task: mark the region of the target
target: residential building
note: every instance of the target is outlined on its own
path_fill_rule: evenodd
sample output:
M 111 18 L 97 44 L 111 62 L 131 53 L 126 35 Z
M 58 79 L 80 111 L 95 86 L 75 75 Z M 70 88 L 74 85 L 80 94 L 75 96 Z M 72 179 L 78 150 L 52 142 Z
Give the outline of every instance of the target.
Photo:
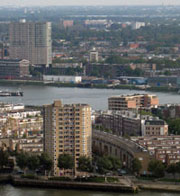
M 156 136 L 164 135 L 168 135 L 168 126 L 166 122 L 165 121 L 158 118 L 157 119 L 155 118 L 156 119 L 147 120 L 146 119 L 142 125 L 142 130 L 141 128 L 142 134 L 142 136 L 151 136 L 158 135 Z
M 173 136 L 153 136 L 135 137 L 131 137 L 131 140 L 136 143 L 140 146 L 144 148 L 146 148 L 150 155 L 154 155 L 157 160 L 161 160 L 164 163 L 168 165 L 172 163 L 175 163 L 180 162 L 180 136 L 176 135 L 171 135 Z
M 1 138 L 0 141 L 0 147 L 5 147 L 12 151 L 16 151 L 14 150 L 26 152 L 34 154 L 41 154 L 43 151 L 43 139 L 44 138 L 40 137 L 35 136 L 37 137 L 21 138 Z
M 114 111 L 116 112 L 110 111 L 106 111 L 108 112 L 103 112 L 103 113 L 96 117 L 96 124 L 101 126 L 105 129 L 110 131 L 114 134 L 122 136 L 128 135 L 131 136 L 143 136 L 148 135 L 150 136 L 155 135 L 159 136 L 162 135 L 168 135 L 168 126 L 165 121 L 161 120 L 157 117 L 153 117 L 148 115 L 142 115 L 135 113 L 137 112 L 129 111 Z
M 30 62 L 27 60 L 23 59 L 19 60 L 21 59 L 13 59 L 15 60 L 11 59 L 10 60 L 4 59 L 0 59 L 0 79 L 17 79 L 29 76 L 29 66 Z
M 158 97 L 156 95 L 144 94 L 135 94 L 133 95 L 128 95 L 114 96 L 109 98 L 108 101 L 108 109 L 111 110 L 116 111 L 132 109 L 143 108 L 148 108 L 153 106 L 157 106 L 159 103 Z
M 140 27 L 145 27 L 146 23 L 145 25 L 145 22 L 133 22 L 132 25 L 132 29 L 135 30 L 142 28 Z
M 66 153 L 72 155 L 74 160 L 75 172 L 78 165 L 78 161 L 80 156 L 85 155 L 83 156 L 91 157 L 91 140 L 92 135 L 91 122 L 91 106 L 84 104 L 67 104 L 63 105 L 61 101 L 54 101 L 54 103 L 49 105 L 44 105 L 44 150 L 52 159 L 54 164 L 53 169 L 53 175 L 57 176 L 63 173 L 57 166 L 58 160 L 59 155 Z
M 63 26 L 65 29 L 69 27 L 72 27 L 74 25 L 74 21 L 72 20 L 63 20 Z
M 90 62 L 98 62 L 99 58 L 98 54 L 98 50 L 97 52 L 95 48 L 93 48 L 91 52 L 90 50 Z
M 48 67 L 52 62 L 51 32 L 51 23 L 49 22 L 27 22 L 24 20 L 19 21 L 21 22 L 13 22 L 9 24 L 9 40 L 10 44 L 9 48 L 10 56 L 11 59 L 25 59 L 29 60 L 31 64 L 40 66 L 44 66 Z

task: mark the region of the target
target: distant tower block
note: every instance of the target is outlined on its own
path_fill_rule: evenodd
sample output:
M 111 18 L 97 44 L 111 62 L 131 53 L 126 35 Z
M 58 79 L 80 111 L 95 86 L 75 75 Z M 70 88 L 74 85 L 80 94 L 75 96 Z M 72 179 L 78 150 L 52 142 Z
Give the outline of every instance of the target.
M 98 53 L 99 52 L 95 50 L 97 49 L 93 48 L 90 52 L 90 62 L 98 62 L 99 58 Z

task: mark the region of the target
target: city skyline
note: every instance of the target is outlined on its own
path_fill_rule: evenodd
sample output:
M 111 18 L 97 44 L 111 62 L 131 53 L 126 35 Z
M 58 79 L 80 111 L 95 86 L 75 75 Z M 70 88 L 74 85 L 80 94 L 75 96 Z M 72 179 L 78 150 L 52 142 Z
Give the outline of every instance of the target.
M 180 5 L 180 2 L 177 0 L 162 0 L 158 1 L 154 0 L 149 1 L 143 0 L 129 0 L 128 2 L 124 0 L 118 1 L 120 0 L 111 0 L 113 1 L 106 0 L 94 1 L 96 0 L 89 1 L 77 0 L 79 1 L 72 0 L 64 1 L 66 0 L 57 1 L 59 0 L 46 1 L 46 4 L 43 0 L 39 0 L 38 2 L 34 0 L 29 1 L 25 0 L 23 2 L 20 0 L 10 0 L 4 1 L 4 0 L 1 2 L 1 6 L 50 6 L 57 5 L 61 6 L 66 5 L 64 6 L 77 5 L 116 5 Z

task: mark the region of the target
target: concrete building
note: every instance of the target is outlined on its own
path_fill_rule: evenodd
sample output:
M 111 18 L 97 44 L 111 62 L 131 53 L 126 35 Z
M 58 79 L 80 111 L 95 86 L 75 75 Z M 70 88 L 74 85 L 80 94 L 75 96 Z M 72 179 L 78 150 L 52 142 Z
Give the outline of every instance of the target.
M 56 82 L 71 83 L 80 83 L 82 81 L 82 77 L 80 76 L 64 76 L 60 75 L 62 76 L 50 75 L 43 75 L 43 80 L 46 82 Z
M 9 39 L 10 45 L 9 50 L 11 59 L 25 59 L 29 60 L 31 64 L 41 66 L 48 66 L 53 63 L 52 62 L 51 32 L 51 23 L 49 22 L 27 22 L 24 20 L 19 21 L 21 22 L 13 22 L 9 24 Z
M 23 59 L 7 60 L 3 59 L 1 60 L 0 58 L 0 78 L 3 79 L 16 79 L 25 77 L 29 76 L 29 66 L 30 62 L 27 60 Z
M 72 20 L 63 20 L 63 26 L 65 29 L 69 27 L 72 27 L 74 25 L 74 21 Z
M 95 48 L 93 48 L 91 52 L 90 50 L 90 62 L 98 62 L 99 58 L 98 54 L 98 50 L 97 52 Z
M 81 155 L 85 155 L 86 156 L 91 157 L 91 146 L 92 148 L 91 141 L 92 134 L 91 123 L 91 106 L 84 104 L 76 104 L 62 105 L 61 101 L 55 101 L 53 104 L 44 106 L 44 150 L 52 159 L 54 164 L 53 171 L 53 175 L 57 176 L 64 173 L 57 168 L 57 162 L 59 155 L 66 153 L 72 155 L 74 160 L 75 172 L 78 165 L 78 160 Z
M 119 96 L 114 96 L 109 98 L 108 101 L 108 109 L 111 110 L 115 111 L 124 110 L 132 109 L 143 108 L 148 108 L 153 106 L 157 106 L 159 103 L 158 97 L 156 95 L 144 94 L 135 94 L 133 95 L 129 95 L 123 96 L 125 95 Z
M 140 27 L 145 27 L 146 23 L 145 25 L 145 22 L 133 22 L 135 23 L 131 23 L 133 24 L 131 25 L 133 30 L 136 30 L 142 28 Z

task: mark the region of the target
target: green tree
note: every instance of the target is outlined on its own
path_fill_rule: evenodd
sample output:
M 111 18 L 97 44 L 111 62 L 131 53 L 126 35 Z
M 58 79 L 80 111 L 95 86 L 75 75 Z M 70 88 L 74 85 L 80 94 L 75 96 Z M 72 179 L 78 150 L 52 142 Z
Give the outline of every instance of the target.
M 73 169 L 74 167 L 74 161 L 72 156 L 68 154 L 61 154 L 60 156 L 59 154 L 58 161 L 58 167 L 61 169 Z
M 30 170 L 34 171 L 39 168 L 40 164 L 40 162 L 39 157 L 35 155 L 30 155 L 32 156 L 29 156 L 27 165 Z
M 169 119 L 167 122 L 169 126 L 169 131 L 172 135 L 173 134 L 179 135 L 180 133 L 180 118 L 176 118 L 178 119 Z
M 153 159 L 155 160 L 151 160 L 148 165 L 148 171 L 152 173 L 153 176 L 158 177 L 163 177 L 164 176 L 165 168 L 162 162 L 158 160 Z
M 22 169 L 24 172 L 25 170 L 28 165 L 28 159 L 29 157 L 26 153 L 22 152 L 16 156 L 16 161 L 17 165 L 21 168 L 19 169 Z
M 142 165 L 140 160 L 138 158 L 134 158 L 132 162 L 132 169 L 133 173 L 139 174 L 140 170 L 142 169 Z
M 119 169 L 121 169 L 122 165 L 121 161 L 119 161 L 121 160 L 115 157 L 110 156 L 110 157 L 107 158 L 111 161 L 112 166 L 112 170 L 117 171 Z
M 170 172 L 174 177 L 175 179 L 175 175 L 177 171 L 177 164 L 173 163 L 174 164 L 170 164 L 167 168 L 166 170 L 169 174 Z
M 8 161 L 9 155 L 7 152 L 2 149 L 0 149 L 0 166 L 1 170 L 3 167 L 8 165 Z
M 97 159 L 97 163 L 96 163 L 98 168 L 98 172 L 102 174 L 104 174 L 108 172 L 108 171 L 112 169 L 113 166 L 112 163 L 108 158 L 109 157 L 103 156 L 105 157 L 100 157 Z
M 46 171 L 50 171 L 52 169 L 53 163 L 49 156 L 45 153 L 42 153 L 39 157 L 40 165 L 43 170 L 46 176 Z
M 80 156 L 79 160 L 78 169 L 80 171 L 91 172 L 92 170 L 92 166 L 90 157 L 84 156 Z

